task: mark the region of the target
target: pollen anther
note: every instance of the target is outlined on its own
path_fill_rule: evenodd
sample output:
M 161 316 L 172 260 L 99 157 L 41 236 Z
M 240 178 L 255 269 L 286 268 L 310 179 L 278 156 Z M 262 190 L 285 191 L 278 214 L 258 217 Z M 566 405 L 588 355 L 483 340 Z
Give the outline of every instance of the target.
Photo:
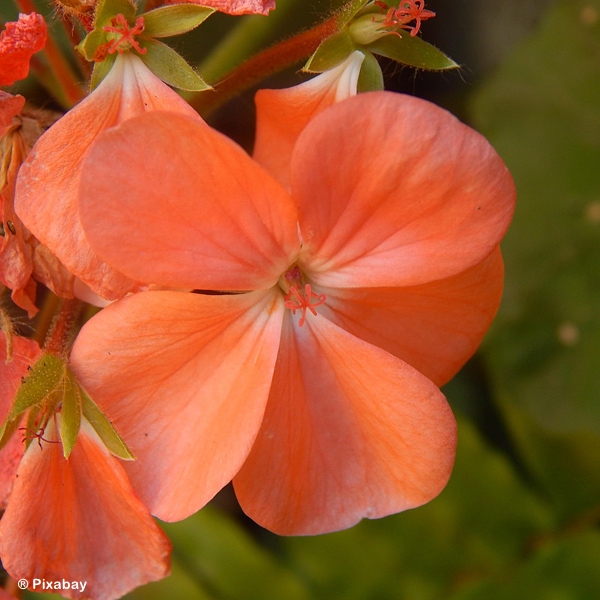
M 145 54 L 147 50 L 141 47 L 134 36 L 143 32 L 145 27 L 144 18 L 140 16 L 136 20 L 135 24 L 131 30 L 126 18 L 121 14 L 119 14 L 111 20 L 111 26 L 102 27 L 105 32 L 116 34 L 118 36 L 109 43 L 107 50 L 109 54 L 116 52 L 122 53 L 132 47 L 141 54 Z
M 313 315 L 317 315 L 316 307 L 325 303 L 326 299 L 326 294 L 315 294 L 312 290 L 310 284 L 306 284 L 304 288 L 304 292 L 299 291 L 295 285 L 291 286 L 289 291 L 284 299 L 284 303 L 285 307 L 291 309 L 293 314 L 295 314 L 297 310 L 302 310 L 302 315 L 298 323 L 300 327 L 306 322 L 306 311 L 309 310 Z

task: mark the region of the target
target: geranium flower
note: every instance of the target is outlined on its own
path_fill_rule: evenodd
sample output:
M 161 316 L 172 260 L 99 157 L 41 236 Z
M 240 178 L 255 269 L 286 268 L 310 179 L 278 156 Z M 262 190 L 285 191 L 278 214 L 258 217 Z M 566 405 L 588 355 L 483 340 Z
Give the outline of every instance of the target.
M 63 590 L 62 594 L 70 598 L 89 598 L 95 600 L 108 600 L 120 597 L 135 587 L 168 576 L 171 544 L 133 491 L 121 464 L 108 450 L 84 417 L 75 445 L 66 460 L 58 433 L 61 415 L 56 413 L 39 431 L 29 429 L 25 418 L 13 436 L 0 451 L 0 507 L 5 511 L 0 522 L 0 556 L 3 566 L 14 579 L 27 579 L 31 585 L 34 578 L 52 581 L 85 582 L 85 588 Z M 34 342 L 14 336 L 14 361 L 7 363 L 3 336 L 0 332 L 0 423 L 7 418 L 19 386 L 41 352 Z M 29 441 L 29 446 L 25 452 L 25 441 Z
M 242 509 L 259 524 L 281 534 L 310 534 L 346 528 L 364 517 L 376 518 L 423 504 L 437 495 L 448 481 L 454 458 L 456 429 L 453 415 L 437 386 L 451 378 L 477 347 L 499 304 L 503 271 L 498 245 L 512 216 L 515 190 L 507 169 L 485 139 L 446 112 L 422 100 L 379 91 L 350 98 L 327 108 L 308 123 L 294 145 L 290 167 L 290 193 L 226 137 L 180 115 L 148 114 L 104 133 L 87 156 L 81 187 L 81 215 L 87 235 L 99 255 L 131 277 L 174 288 L 229 291 L 225 296 L 166 291 L 143 292 L 114 303 L 85 324 L 70 355 L 75 372 L 128 442 L 139 460 L 125 466 L 135 489 L 154 514 L 165 520 L 181 519 L 198 509 L 232 478 Z
M 19 15 L 18 21 L 6 23 L 6 28 L 0 35 L 0 86 L 6 86 L 11 85 L 16 81 L 26 78 L 29 71 L 29 65 L 32 55 L 44 47 L 47 37 L 47 27 L 43 17 L 36 13 Z
M 101 132 L 134 116 L 153 110 L 168 110 L 201 119 L 186 102 L 152 73 L 139 58 L 129 53 L 117 55 L 114 66 L 96 90 L 58 121 L 38 140 L 19 172 L 16 190 L 15 209 L 24 224 L 70 271 L 104 299 L 115 299 L 139 287 L 139 283 L 130 279 L 102 262 L 91 249 L 81 227 L 78 210 L 78 190 L 83 160 L 90 146 Z

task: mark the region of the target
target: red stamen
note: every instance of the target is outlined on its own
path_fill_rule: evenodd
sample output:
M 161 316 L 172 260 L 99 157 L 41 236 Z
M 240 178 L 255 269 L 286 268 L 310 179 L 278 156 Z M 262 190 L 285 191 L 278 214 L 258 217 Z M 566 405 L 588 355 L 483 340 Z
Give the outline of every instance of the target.
M 403 0 L 397 8 L 389 8 L 383 24 L 384 27 L 396 27 L 410 31 L 412 37 L 416 36 L 420 29 L 421 22 L 430 18 L 435 17 L 435 12 L 428 10 L 424 8 L 425 0 Z M 375 4 L 381 8 L 388 9 L 384 2 L 375 1 Z M 412 21 L 416 21 L 414 25 L 409 25 Z
M 134 36 L 143 32 L 145 27 L 143 16 L 138 17 L 133 28 L 130 29 L 128 22 L 122 14 L 119 14 L 111 20 L 112 26 L 107 26 L 103 27 L 104 32 L 114 33 L 120 36 L 111 41 L 108 50 L 109 55 L 115 52 L 122 53 L 132 47 L 141 54 L 145 54 L 147 50 L 139 45 Z
M 295 285 L 292 285 L 284 300 L 285 307 L 291 309 L 293 314 L 295 314 L 297 310 L 302 310 L 302 315 L 299 321 L 299 326 L 301 326 L 305 323 L 306 317 L 306 311 L 309 310 L 313 315 L 317 315 L 316 307 L 325 303 L 326 299 L 326 294 L 315 294 L 312 292 L 310 284 L 305 284 L 304 293 L 300 292 Z
M 40 449 L 43 449 L 41 441 L 48 443 L 61 443 L 57 440 L 48 440 L 42 436 L 45 432 L 45 428 L 41 427 L 38 431 L 34 431 L 28 428 L 24 427 L 19 429 L 19 431 L 26 431 L 30 434 L 25 434 L 22 439 L 23 442 L 28 439 L 37 439 Z

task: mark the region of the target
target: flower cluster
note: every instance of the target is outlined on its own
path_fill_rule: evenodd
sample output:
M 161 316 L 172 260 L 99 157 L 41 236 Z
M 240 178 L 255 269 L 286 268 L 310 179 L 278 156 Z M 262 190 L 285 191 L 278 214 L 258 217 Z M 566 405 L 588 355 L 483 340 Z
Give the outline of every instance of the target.
M 440 389 L 475 351 L 494 316 L 502 295 L 503 265 L 498 245 L 512 217 L 515 189 L 505 165 L 483 137 L 437 106 L 406 95 L 359 89 L 363 64 L 373 58 L 365 48 L 354 49 L 312 80 L 287 89 L 258 91 L 256 141 L 252 156 L 211 126 L 161 79 L 198 82 L 157 38 L 187 30 L 207 17 L 207 9 L 175 3 L 136 17 L 126 6 L 116 15 L 101 1 L 93 24 L 82 6 L 88 36 L 79 47 L 95 64 L 90 95 L 59 118 L 41 117 L 18 96 L 0 95 L 3 245 L 0 251 L 0 276 L 16 304 L 34 315 L 41 301 L 51 307 L 54 296 L 36 293 L 36 282 L 63 299 L 43 345 L 18 335 L 7 316 L 0 359 L 0 499 L 5 512 L 0 523 L 0 558 L 12 578 L 87 580 L 89 589 L 63 591 L 69 597 L 108 600 L 169 573 L 170 543 L 151 516 L 174 522 L 195 513 L 232 480 L 241 507 L 255 522 L 281 535 L 319 534 L 349 527 L 363 518 L 378 518 L 424 504 L 440 493 L 451 475 L 457 437 L 454 417 Z M 43 46 L 43 18 L 32 14 L 7 27 L 0 42 L 10 61 L 21 60 L 15 79 L 26 76 L 30 56 Z M 385 23 L 416 32 L 422 20 L 433 16 L 419 0 L 386 9 Z M 233 14 L 269 12 L 273 1 L 205 0 L 201 3 Z M 356 19 L 374 19 L 383 2 L 349 2 Z M 103 308 L 81 326 L 85 302 Z

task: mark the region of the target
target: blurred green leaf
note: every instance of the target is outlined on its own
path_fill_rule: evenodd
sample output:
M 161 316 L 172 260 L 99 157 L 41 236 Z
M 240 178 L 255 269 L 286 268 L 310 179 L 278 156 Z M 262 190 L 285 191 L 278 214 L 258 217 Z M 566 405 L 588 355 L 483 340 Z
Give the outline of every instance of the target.
M 497 386 L 505 396 L 529 411 L 541 425 L 559 431 L 589 430 L 600 434 L 600 59 L 600 2 L 596 0 L 562 0 L 551 8 L 537 33 L 520 47 L 475 99 L 473 111 L 478 128 L 492 141 L 515 177 L 518 193 L 517 212 L 503 246 L 506 265 L 505 298 L 485 351 Z
M 209 506 L 182 522 L 170 524 L 162 524 L 174 547 L 173 556 L 192 578 L 202 587 L 209 590 L 218 600 L 282 600 L 306 600 L 310 597 L 302 581 L 272 554 L 251 538 L 247 532 L 230 518 Z

